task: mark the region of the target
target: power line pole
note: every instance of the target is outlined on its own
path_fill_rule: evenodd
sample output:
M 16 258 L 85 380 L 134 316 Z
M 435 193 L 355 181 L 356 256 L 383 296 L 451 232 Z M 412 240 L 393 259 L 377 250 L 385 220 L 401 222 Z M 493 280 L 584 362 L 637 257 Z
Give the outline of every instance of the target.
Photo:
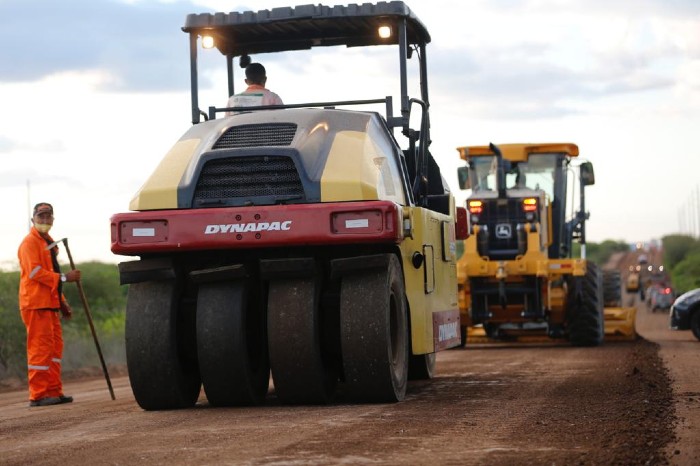
M 30 196 L 30 181 L 28 178 L 26 181 L 26 190 L 27 196 L 26 203 L 27 201 L 28 225 L 28 230 L 31 231 L 32 224 L 31 220 L 32 216 Z
M 696 195 L 696 208 L 695 210 L 697 222 L 697 232 L 696 237 L 700 238 L 700 186 L 696 185 L 695 193 Z

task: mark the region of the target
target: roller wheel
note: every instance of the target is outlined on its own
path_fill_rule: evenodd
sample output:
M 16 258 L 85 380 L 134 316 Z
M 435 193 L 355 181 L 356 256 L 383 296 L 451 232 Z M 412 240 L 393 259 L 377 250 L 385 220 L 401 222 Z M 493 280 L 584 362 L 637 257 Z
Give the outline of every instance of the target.
M 268 334 L 271 370 L 276 394 L 280 400 L 286 403 L 303 404 L 327 403 L 333 397 L 339 374 L 325 358 L 322 346 L 322 334 L 323 325 L 319 302 L 319 283 L 313 278 L 275 280 L 270 282 L 268 294 Z
M 125 332 L 127 366 L 131 385 L 135 398 L 140 407 L 146 410 L 159 410 L 191 407 L 197 402 L 201 384 L 195 353 L 193 312 L 187 313 L 180 304 L 180 296 L 175 281 L 166 281 L 137 283 L 130 285 L 127 298 Z
M 436 360 L 436 353 L 428 353 L 430 354 L 415 355 L 411 355 L 409 361 L 409 371 L 408 376 L 409 380 L 425 380 L 432 379 L 434 375 Z
M 575 346 L 597 346 L 602 344 L 604 336 L 604 317 L 602 289 L 602 275 L 596 265 L 589 261 L 587 265 L 587 274 L 583 277 L 573 277 L 570 283 L 569 296 L 567 302 L 567 321 L 568 339 Z M 580 288 L 581 296 L 576 296 L 577 288 Z M 578 280 L 580 285 L 575 285 Z
M 199 364 L 205 392 L 210 404 L 216 406 L 248 405 L 261 403 L 267 394 L 269 382 L 269 366 L 267 353 L 264 314 L 251 288 L 251 284 L 243 279 L 234 281 L 200 284 L 197 301 L 197 345 Z
M 386 268 L 348 275 L 342 278 L 340 302 L 341 336 L 342 359 L 347 392 L 350 397 L 359 401 L 378 402 L 393 402 L 402 400 L 405 396 L 408 375 L 409 339 L 403 278 L 400 264 L 396 256 L 388 254 Z

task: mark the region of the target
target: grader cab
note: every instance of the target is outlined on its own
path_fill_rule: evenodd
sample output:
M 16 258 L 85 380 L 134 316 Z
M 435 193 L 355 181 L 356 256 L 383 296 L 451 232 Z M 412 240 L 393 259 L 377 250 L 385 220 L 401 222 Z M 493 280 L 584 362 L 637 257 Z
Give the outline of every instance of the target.
M 458 170 L 460 188 L 472 190 L 466 202 L 470 235 L 464 243 L 464 252 L 458 261 L 458 279 L 463 343 L 480 335 L 493 339 L 525 339 L 532 337 L 564 338 L 577 346 L 595 346 L 603 343 L 604 335 L 634 338 L 634 311 L 620 308 L 604 309 L 605 303 L 620 302 L 619 276 L 617 289 L 603 286 L 603 272 L 593 262 L 586 260 L 586 231 L 585 188 L 595 183 L 591 162 L 576 163 L 579 147 L 570 143 L 513 144 L 465 147 L 458 148 L 461 157 L 468 164 Z M 578 198 L 578 208 L 567 212 L 567 199 Z M 581 257 L 572 257 L 574 239 L 580 242 Z

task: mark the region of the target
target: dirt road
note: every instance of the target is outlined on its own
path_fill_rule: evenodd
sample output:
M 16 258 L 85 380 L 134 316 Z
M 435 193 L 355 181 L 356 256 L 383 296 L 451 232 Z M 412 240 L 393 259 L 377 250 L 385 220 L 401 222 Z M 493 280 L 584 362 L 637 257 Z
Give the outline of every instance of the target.
M 305 465 L 328 464 L 458 464 L 462 465 L 571 464 L 700 464 L 698 437 L 700 429 L 700 344 L 687 332 L 667 331 L 665 316 L 640 310 L 639 332 L 660 345 L 644 340 L 606 345 L 596 348 L 574 348 L 563 345 L 507 345 L 470 347 L 439 353 L 436 379 L 411 384 L 406 401 L 397 404 L 349 405 L 341 397 L 329 406 L 281 406 L 272 393 L 264 407 L 212 409 L 202 394 L 196 408 L 182 411 L 144 412 L 135 403 L 126 377 L 113 378 L 117 400 L 111 402 L 104 379 L 66 382 L 66 392 L 75 396 L 74 404 L 28 409 L 25 391 L 0 393 L 0 465 L 79 464 L 286 464 Z

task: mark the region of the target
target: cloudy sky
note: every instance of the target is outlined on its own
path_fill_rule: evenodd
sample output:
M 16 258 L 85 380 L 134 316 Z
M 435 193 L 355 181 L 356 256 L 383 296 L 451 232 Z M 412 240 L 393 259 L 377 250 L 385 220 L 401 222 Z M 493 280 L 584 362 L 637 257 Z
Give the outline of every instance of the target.
M 694 138 L 700 131 L 700 1 L 690 0 L 406 0 L 431 33 L 428 55 L 433 153 L 456 192 L 457 146 L 515 142 L 574 142 L 596 169 L 596 185 L 588 189 L 588 240 L 650 241 L 674 232 L 700 233 L 700 176 L 700 158 Z M 0 0 L 0 194 L 3 200 L 0 227 L 0 268 L 16 265 L 16 248 L 28 229 L 29 206 L 40 201 L 53 202 L 56 212 L 54 238 L 67 237 L 75 260 L 121 261 L 109 251 L 109 217 L 127 210 L 130 199 L 177 138 L 190 127 L 188 38 L 180 29 L 187 13 L 254 10 L 318 2 L 299 0 L 198 1 L 114 0 Z M 296 57 L 258 57 L 268 68 L 268 85 L 288 103 L 397 95 L 395 54 L 384 51 L 330 50 L 319 53 L 301 53 Z M 213 53 L 201 56 L 202 108 L 226 103 L 223 61 Z

